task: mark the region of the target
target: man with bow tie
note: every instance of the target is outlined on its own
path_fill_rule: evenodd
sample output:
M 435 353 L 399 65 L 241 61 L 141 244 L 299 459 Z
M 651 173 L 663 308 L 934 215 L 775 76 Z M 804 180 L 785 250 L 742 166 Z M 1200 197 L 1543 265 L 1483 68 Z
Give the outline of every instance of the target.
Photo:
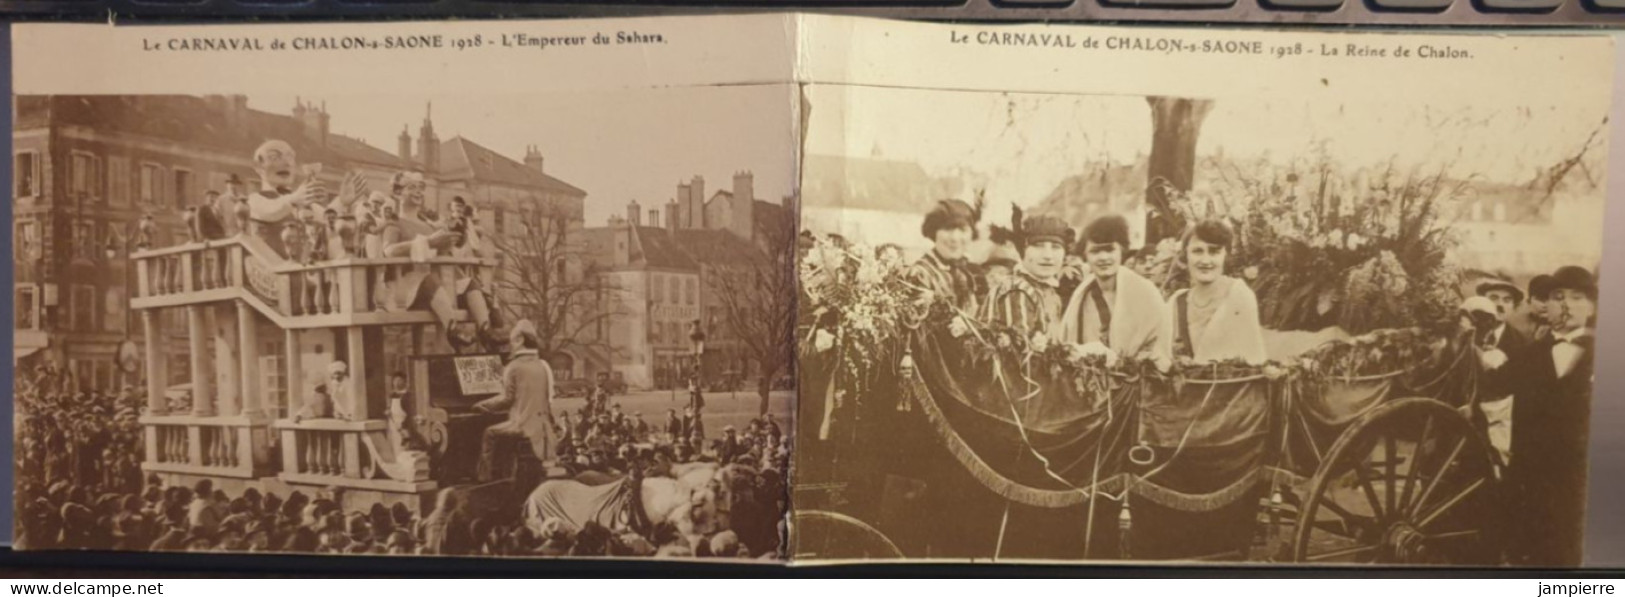
M 1598 287 L 1592 274 L 1583 267 L 1565 266 L 1551 276 L 1548 310 L 1552 334 L 1533 342 L 1509 361 L 1507 375 L 1514 387 L 1511 452 L 1505 480 L 1512 534 L 1508 543 L 1513 564 L 1549 567 L 1580 566 L 1586 492 L 1588 423 L 1594 371 L 1593 331 Z

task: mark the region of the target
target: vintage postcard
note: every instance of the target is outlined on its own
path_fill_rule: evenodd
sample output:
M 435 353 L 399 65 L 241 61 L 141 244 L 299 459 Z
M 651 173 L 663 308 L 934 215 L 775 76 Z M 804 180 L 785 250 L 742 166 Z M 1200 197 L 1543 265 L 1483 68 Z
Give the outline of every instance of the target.
M 784 559 L 793 406 L 791 364 L 798 89 L 791 83 L 782 16 L 740 29 L 704 20 L 266 27 L 19 27 L 16 36 L 15 148 L 17 501 L 17 548 L 435 555 L 713 558 L 777 561 Z
M 922 25 L 831 19 L 804 29 L 807 122 L 801 193 L 799 389 L 793 536 L 796 562 L 895 559 L 1076 562 L 1100 560 L 1578 566 L 1585 507 L 1586 447 L 1605 186 L 1612 52 L 1607 38 L 1539 38 Z
M 804 564 L 861 561 L 1213 561 L 1330 564 L 1573 566 L 1580 564 L 1613 65 L 1610 38 L 948 25 L 789 14 L 573 21 L 144 27 L 21 25 L 14 31 L 16 546 L 31 549 L 726 559 Z

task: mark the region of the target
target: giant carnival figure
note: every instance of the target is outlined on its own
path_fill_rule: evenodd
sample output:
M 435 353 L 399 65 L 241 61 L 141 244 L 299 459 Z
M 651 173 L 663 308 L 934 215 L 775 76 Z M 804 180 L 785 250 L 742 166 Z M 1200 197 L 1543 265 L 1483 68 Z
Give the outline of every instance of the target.
M 284 259 L 300 261 L 325 258 L 308 246 L 319 237 L 330 251 L 335 245 L 353 244 L 354 228 L 349 219 L 367 216 L 383 221 L 387 215 L 368 211 L 370 207 L 386 213 L 395 205 L 401 216 L 383 226 L 380 257 L 409 257 L 418 264 L 445 253 L 468 257 L 482 256 L 478 247 L 471 246 L 466 226 L 461 230 L 437 226 L 437 219 L 424 210 L 426 184 L 420 172 L 402 173 L 394 177 L 391 199 L 364 197 L 360 177 L 350 176 L 337 195 L 329 201 L 327 192 L 313 175 L 297 182 L 297 155 L 290 144 L 275 139 L 264 142 L 254 153 L 255 168 L 261 180 L 261 189 L 247 199 L 250 234 Z M 415 267 L 391 277 L 387 286 L 387 299 L 379 303 L 388 310 L 427 309 L 433 312 L 452 347 L 460 353 L 475 348 L 493 349 L 501 344 L 493 319 L 493 310 L 479 282 L 476 268 L 452 268 L 445 279 L 431 268 Z M 335 223 L 325 226 L 303 220 L 317 213 L 335 215 Z M 467 309 L 474 325 L 472 331 L 457 321 L 458 308 Z

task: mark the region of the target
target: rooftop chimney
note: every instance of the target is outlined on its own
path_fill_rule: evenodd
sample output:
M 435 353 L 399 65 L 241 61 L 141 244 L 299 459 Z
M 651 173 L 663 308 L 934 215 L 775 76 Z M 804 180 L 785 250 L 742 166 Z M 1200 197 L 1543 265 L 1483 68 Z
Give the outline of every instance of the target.
M 648 212 L 649 221 L 648 225 L 657 228 L 661 226 L 661 211 L 658 209 L 650 209 Z
M 627 219 L 632 226 L 641 226 L 641 210 L 637 201 L 632 200 L 627 207 Z
M 673 201 L 679 205 L 677 217 L 673 218 L 672 214 L 668 214 L 668 219 L 672 228 L 689 227 L 687 206 L 690 192 L 688 183 L 678 183 L 677 192 Z
M 544 170 L 544 157 L 536 146 L 527 146 L 526 153 L 524 160 L 524 164 L 540 172 Z
M 680 226 L 681 215 L 683 212 L 681 204 L 675 201 L 669 203 L 665 206 L 666 212 L 666 228 L 670 231 L 675 232 Z
M 741 238 L 748 240 L 752 239 L 754 235 L 754 208 L 753 173 L 748 171 L 735 172 L 733 179 L 732 200 L 729 229 Z
M 705 183 L 701 176 L 695 175 L 689 185 L 689 198 L 687 206 L 688 216 L 687 228 L 702 229 L 706 228 L 704 205 L 705 199 Z
M 327 138 L 329 131 L 329 118 L 325 110 L 325 102 L 321 108 L 314 104 L 307 104 L 298 99 L 292 113 L 295 120 L 301 124 L 304 134 L 319 145 L 326 146 Z
M 398 138 L 397 156 L 403 161 L 408 162 L 412 162 L 412 139 L 407 126 L 403 125 L 403 129 Z

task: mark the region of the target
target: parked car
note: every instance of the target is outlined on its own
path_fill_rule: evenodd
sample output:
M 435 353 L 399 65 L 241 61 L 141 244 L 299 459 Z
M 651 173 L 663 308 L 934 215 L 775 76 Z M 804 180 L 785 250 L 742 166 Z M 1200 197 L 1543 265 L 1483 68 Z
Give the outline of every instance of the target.
M 628 386 L 622 373 L 618 371 L 612 372 L 600 372 L 597 376 L 598 382 L 611 396 L 627 394 Z
M 585 379 L 573 378 L 571 379 L 559 380 L 555 382 L 555 390 L 559 398 L 586 398 L 591 392 L 593 385 Z

